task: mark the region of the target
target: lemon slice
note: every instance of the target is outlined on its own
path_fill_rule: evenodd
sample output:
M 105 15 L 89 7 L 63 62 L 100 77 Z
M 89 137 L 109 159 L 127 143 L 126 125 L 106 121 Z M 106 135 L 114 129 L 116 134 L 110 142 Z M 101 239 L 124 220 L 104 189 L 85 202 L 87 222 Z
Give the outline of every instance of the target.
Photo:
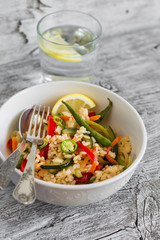
M 90 109 L 96 106 L 96 104 L 88 97 L 82 94 L 76 93 L 74 94 L 70 94 L 63 97 L 59 100 L 57 101 L 52 110 L 52 115 L 55 115 L 64 111 L 69 111 L 66 107 L 62 102 L 62 100 L 69 104 L 77 113 L 78 111 L 81 107 L 85 108 Z
M 49 35 L 51 34 L 47 32 L 42 36 L 47 40 L 49 40 L 49 42 L 48 42 L 44 40 L 39 40 L 39 44 L 41 49 L 47 54 L 50 56 L 59 60 L 66 61 L 74 62 L 78 62 L 82 61 L 81 55 L 72 47 L 70 46 L 68 42 L 67 42 L 62 38 L 60 34 L 53 35 Z

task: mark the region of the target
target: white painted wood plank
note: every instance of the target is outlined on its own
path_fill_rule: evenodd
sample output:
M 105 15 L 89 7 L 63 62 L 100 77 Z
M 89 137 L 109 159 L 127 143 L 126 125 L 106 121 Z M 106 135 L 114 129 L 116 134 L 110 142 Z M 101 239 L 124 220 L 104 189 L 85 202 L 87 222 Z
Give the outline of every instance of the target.
M 159 178 L 160 164 L 160 69 L 160 30 L 159 26 L 160 16 L 160 0 L 149 0 L 104 0 L 98 1 L 94 0 L 80 1 L 69 0 L 67 1 L 37 0 L 17 1 L 7 0 L 5 1 L 0 1 L 0 28 L 1 32 L 0 41 L 0 106 L 15 93 L 23 89 L 43 82 L 41 77 L 37 47 L 36 28 L 37 21 L 45 14 L 54 11 L 65 9 L 73 9 L 83 11 L 92 14 L 98 18 L 102 24 L 103 30 L 103 36 L 102 45 L 100 49 L 99 60 L 96 67 L 96 73 L 92 83 L 100 85 L 113 91 L 122 96 L 135 107 L 143 119 L 147 129 L 148 137 L 148 144 L 146 152 L 142 160 L 131 179 L 124 187 L 111 197 L 103 201 L 86 206 L 69 208 L 59 207 L 37 201 L 32 205 L 27 207 L 21 206 L 11 197 L 14 186 L 11 182 L 6 192 L 0 192 L 0 239 L 11 240 L 23 240 L 43 239 L 70 240 L 74 239 L 85 240 L 95 239 L 118 240 L 144 240 L 160 240 L 160 220 L 159 216 L 160 202 L 160 182 Z

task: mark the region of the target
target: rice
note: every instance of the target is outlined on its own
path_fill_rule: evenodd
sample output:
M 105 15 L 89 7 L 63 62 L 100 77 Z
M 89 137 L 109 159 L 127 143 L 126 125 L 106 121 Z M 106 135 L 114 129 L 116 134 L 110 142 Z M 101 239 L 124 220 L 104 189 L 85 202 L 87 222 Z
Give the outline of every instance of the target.
M 109 179 L 117 175 L 123 171 L 123 166 L 119 165 L 115 165 L 111 166 L 106 165 L 103 169 L 102 171 L 95 171 L 95 177 L 96 177 L 94 182 L 105 181 L 103 180 Z
M 39 156 L 38 151 L 36 157 L 36 163 L 38 159 L 38 163 L 35 168 L 35 177 L 42 180 L 60 184 L 69 184 L 73 185 L 76 184 L 75 178 L 74 177 L 75 171 L 76 169 L 80 169 L 82 163 L 87 156 L 86 152 L 80 150 L 78 154 L 73 153 L 71 154 L 63 153 L 60 146 L 63 141 L 69 138 L 70 137 L 66 134 L 61 134 L 63 135 L 55 135 L 52 137 L 48 137 L 50 145 L 49 146 L 48 156 L 46 160 L 44 160 L 44 158 Z M 95 171 L 94 175 L 95 179 L 94 182 L 99 182 L 113 177 L 117 175 L 123 171 L 123 166 L 119 165 L 115 165 L 111 166 L 106 165 L 105 167 L 98 171 Z M 52 164 L 56 165 L 64 163 L 64 159 L 71 159 L 69 158 L 73 158 L 73 165 L 61 170 L 55 174 L 54 175 L 47 170 L 43 169 L 40 168 L 40 165 L 45 163 L 48 164 Z M 81 141 L 84 137 L 85 135 L 86 139 L 90 139 L 90 137 L 85 134 L 89 134 L 89 132 L 84 128 L 86 127 L 81 126 L 77 131 L 73 139 L 76 139 L 76 141 Z M 106 154 L 106 147 L 102 147 L 97 143 L 93 137 L 93 147 L 95 147 L 95 154 L 99 158 L 103 158 Z M 87 173 L 89 170 L 92 164 L 88 162 L 83 169 L 83 173 Z M 82 141 L 82 145 L 88 146 L 89 142 Z M 114 155 L 112 152 L 112 156 Z
M 78 169 L 84 174 L 88 174 L 91 168 L 93 163 L 90 158 L 85 151 L 79 148 L 73 153 L 66 153 L 62 151 L 61 147 L 61 143 L 66 140 L 71 138 L 69 134 L 62 134 L 62 128 L 59 126 L 57 126 L 54 136 L 47 136 L 49 146 L 46 160 L 40 153 L 40 149 L 37 149 L 36 153 L 35 164 L 35 177 L 44 181 L 61 184 L 68 184 L 73 185 L 77 184 L 75 178 L 75 174 Z M 86 130 L 86 128 L 77 124 L 69 112 L 62 112 L 66 116 L 70 116 L 70 119 L 66 121 L 66 128 L 78 128 L 72 139 L 76 142 L 78 141 L 88 148 L 91 148 L 90 144 L 90 140 L 92 140 L 92 150 L 94 154 L 97 158 L 97 166 L 100 166 L 100 169 L 94 171 L 91 178 L 92 182 L 98 182 L 106 180 L 111 178 L 119 174 L 124 170 L 124 166 L 120 165 L 112 165 L 106 161 L 106 155 L 107 147 L 104 147 L 97 143 L 94 137 L 90 136 L 90 132 Z M 65 160 L 69 160 L 73 158 L 73 164 L 63 169 L 52 171 L 48 169 L 42 169 L 41 165 L 63 165 Z M 122 152 L 126 147 L 127 154 L 130 158 L 131 146 L 129 137 L 126 137 L 118 144 Z M 81 108 L 78 114 L 85 120 L 89 120 L 88 114 L 88 110 L 84 108 Z M 117 156 L 111 151 L 109 151 L 109 155 L 113 158 Z M 27 143 L 25 150 L 28 149 L 30 152 L 31 145 Z

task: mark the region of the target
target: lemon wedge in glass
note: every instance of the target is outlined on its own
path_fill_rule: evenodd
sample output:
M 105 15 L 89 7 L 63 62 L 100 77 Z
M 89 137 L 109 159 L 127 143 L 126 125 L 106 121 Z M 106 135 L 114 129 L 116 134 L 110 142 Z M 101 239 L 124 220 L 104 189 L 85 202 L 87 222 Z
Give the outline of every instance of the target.
M 63 105 L 62 100 L 69 104 L 77 113 L 78 111 L 81 107 L 85 108 L 90 109 L 96 106 L 96 104 L 88 97 L 82 94 L 76 93 L 72 94 L 70 94 L 63 97 L 57 101 L 52 110 L 51 114 L 54 115 L 55 115 L 64 111 L 68 111 L 68 110 L 64 104 Z
M 59 60 L 66 61 L 74 62 L 78 62 L 82 61 L 81 55 L 75 50 L 73 46 L 72 46 L 62 38 L 60 34 L 51 35 L 49 32 L 43 34 L 43 39 L 39 39 L 39 45 L 42 50 L 47 54 L 50 56 Z

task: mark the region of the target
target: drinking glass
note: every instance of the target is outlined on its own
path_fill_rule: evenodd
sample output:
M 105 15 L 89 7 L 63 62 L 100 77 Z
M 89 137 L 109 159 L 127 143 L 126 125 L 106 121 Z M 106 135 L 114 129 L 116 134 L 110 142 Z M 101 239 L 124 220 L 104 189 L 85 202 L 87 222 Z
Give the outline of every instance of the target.
M 95 65 L 101 37 L 102 33 L 102 29 L 101 25 L 97 19 L 91 15 L 87 14 L 77 11 L 66 10 L 62 11 L 51 13 L 45 16 L 38 22 L 37 27 L 38 41 L 40 53 L 40 61 L 44 79 L 47 81 L 58 80 L 73 80 L 88 81 L 93 77 L 94 73 Z

